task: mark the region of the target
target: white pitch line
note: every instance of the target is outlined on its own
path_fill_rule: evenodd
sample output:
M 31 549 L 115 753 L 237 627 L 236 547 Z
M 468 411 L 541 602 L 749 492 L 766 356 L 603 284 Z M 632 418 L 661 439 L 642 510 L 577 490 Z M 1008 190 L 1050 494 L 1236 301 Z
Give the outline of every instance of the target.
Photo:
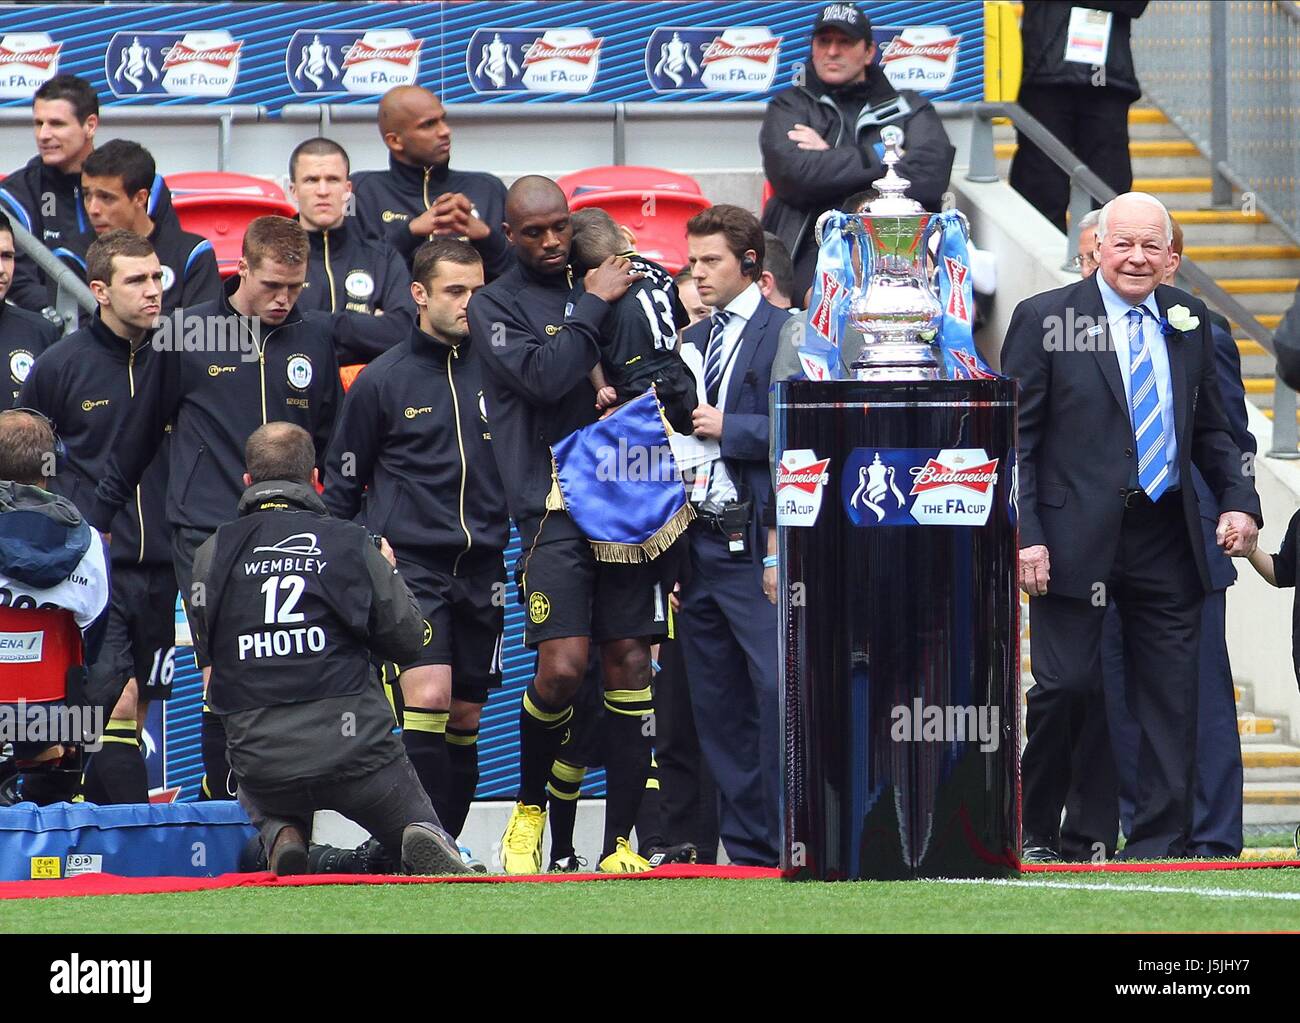
M 1101 891 L 1192 895 L 1216 898 L 1249 898 L 1288 901 L 1300 901 L 1300 893 L 1282 892 L 1263 892 L 1222 888 L 1197 888 L 1144 884 L 1120 885 L 1056 881 L 1034 881 L 1010 879 L 946 879 L 930 879 L 933 883 L 963 885 L 992 885 L 1014 887 Z

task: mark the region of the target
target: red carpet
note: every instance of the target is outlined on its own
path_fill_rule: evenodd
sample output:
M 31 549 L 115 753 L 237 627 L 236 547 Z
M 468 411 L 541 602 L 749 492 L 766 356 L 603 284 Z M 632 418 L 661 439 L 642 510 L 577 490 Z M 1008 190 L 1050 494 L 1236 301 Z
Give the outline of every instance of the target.
M 781 877 L 776 868 L 691 865 L 668 865 L 643 874 L 617 874 L 583 873 L 516 876 L 471 874 L 442 877 L 415 877 L 388 875 L 305 875 L 278 879 L 268 872 L 244 874 L 233 873 L 210 878 L 156 877 L 140 878 L 101 874 L 87 874 L 65 879 L 0 882 L 0 899 L 43 898 L 76 896 L 174 893 L 249 887 L 296 887 L 322 885 L 551 882 L 710 878 L 741 879 L 767 879 Z

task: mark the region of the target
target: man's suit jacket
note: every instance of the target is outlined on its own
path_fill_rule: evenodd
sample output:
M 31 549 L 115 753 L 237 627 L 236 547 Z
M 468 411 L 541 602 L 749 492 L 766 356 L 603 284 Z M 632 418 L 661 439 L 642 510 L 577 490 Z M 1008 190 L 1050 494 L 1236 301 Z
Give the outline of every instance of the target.
M 722 459 L 742 498 L 748 495 L 753 501 L 751 548 L 760 556 L 766 550 L 765 543 L 760 545 L 759 525 L 773 494 L 769 461 L 769 437 L 770 429 L 768 393 L 772 362 L 776 354 L 782 326 L 789 320 L 789 314 L 773 306 L 765 299 L 761 299 L 753 315 L 747 322 L 739 340 L 723 408 L 723 428 L 720 444 Z M 682 335 L 683 341 L 692 344 L 706 357 L 711 321 L 704 320 L 687 329 Z
M 1227 319 L 1210 310 L 1211 331 L 1213 336 L 1217 373 L 1229 427 L 1235 443 L 1243 454 L 1255 455 L 1258 442 L 1249 431 L 1245 392 L 1241 374 L 1240 356 Z M 1195 471 L 1194 476 L 1200 512 L 1203 538 L 1212 590 L 1224 590 L 1237 580 L 1236 559 L 1228 557 L 1217 545 L 1216 534 L 1218 515 L 1217 504 L 1200 471 Z
M 1136 445 L 1117 355 L 1111 340 L 1104 304 L 1096 281 L 1090 278 L 1022 301 L 1013 314 L 1002 354 L 1003 372 L 1020 380 L 1018 494 L 1020 548 L 1046 544 L 1050 559 L 1049 594 L 1090 599 L 1095 583 L 1107 580 L 1115 559 L 1124 512 L 1122 495 L 1136 477 Z M 1201 320 L 1196 328 L 1167 335 L 1183 516 L 1198 572 L 1206 591 L 1211 589 L 1191 466 L 1199 468 L 1217 502 L 1217 511 L 1244 511 L 1262 522 L 1259 500 L 1231 434 L 1217 377 L 1209 314 L 1203 302 L 1180 290 L 1161 284 L 1154 293 L 1162 318 L 1171 306 L 1182 304 Z

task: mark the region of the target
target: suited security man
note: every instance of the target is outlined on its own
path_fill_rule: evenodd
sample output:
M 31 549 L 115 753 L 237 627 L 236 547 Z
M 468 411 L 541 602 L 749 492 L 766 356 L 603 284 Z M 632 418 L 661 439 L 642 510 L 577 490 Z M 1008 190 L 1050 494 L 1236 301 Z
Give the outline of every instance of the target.
M 1239 557 L 1252 551 L 1262 519 L 1259 500 L 1229 429 L 1217 380 L 1209 319 L 1203 303 L 1183 291 L 1159 284 L 1172 258 L 1172 222 L 1162 203 L 1145 193 L 1125 193 L 1105 205 L 1097 227 L 1100 271 L 1084 281 L 1022 301 L 1013 314 L 1003 352 L 1003 370 L 1020 381 L 1019 440 L 1020 584 L 1029 595 L 1035 685 L 1028 697 L 1028 741 L 1022 758 L 1024 859 L 1032 862 L 1058 857 L 1061 812 L 1070 780 L 1072 754 L 1085 701 L 1101 688 L 1100 636 L 1107 603 L 1117 603 L 1122 624 L 1129 703 L 1139 726 L 1136 807 L 1125 858 L 1159 858 L 1184 854 L 1191 822 L 1196 724 L 1197 659 L 1202 605 L 1210 584 L 1191 473 L 1193 463 L 1202 472 L 1220 511 L 1216 534 L 1226 554 Z
M 689 262 L 700 297 L 714 312 L 682 335 L 703 355 L 706 398 L 694 411 L 695 436 L 720 442 L 720 457 L 710 465 L 707 480 L 694 488 L 699 516 L 689 532 L 691 568 L 681 594 L 686 671 L 700 744 L 720 794 L 719 830 L 729 857 L 738 864 L 772 866 L 777 863 L 779 760 L 776 659 L 775 554 L 760 520 L 770 497 L 768 385 L 781 327 L 789 317 L 764 299 L 757 284 L 764 258 L 764 234 L 753 215 L 737 206 L 717 205 L 696 215 L 687 224 Z
M 1193 471 L 1211 588 L 1203 605 L 1200 638 L 1194 809 L 1187 854 L 1202 857 L 1237 857 L 1243 843 L 1243 768 L 1226 633 L 1226 591 L 1237 579 L 1236 567 L 1216 541 L 1218 507 L 1200 472 Z M 1063 858 L 1083 860 L 1114 856 L 1117 816 L 1126 835 L 1132 830 L 1139 728 L 1127 708 L 1122 633 L 1117 607 L 1109 606 L 1102 636 L 1103 695 L 1091 699 L 1074 759 L 1074 767 L 1061 836 Z M 1243 454 L 1253 457 L 1258 445 L 1249 430 L 1239 353 L 1226 318 L 1209 310 L 1217 375 L 1232 436 Z M 1093 211 L 1081 221 L 1079 252 L 1084 277 L 1096 270 L 1095 226 L 1100 211 Z M 1175 256 L 1165 274 L 1165 283 L 1173 283 L 1183 250 L 1183 232 L 1175 220 L 1172 245 Z

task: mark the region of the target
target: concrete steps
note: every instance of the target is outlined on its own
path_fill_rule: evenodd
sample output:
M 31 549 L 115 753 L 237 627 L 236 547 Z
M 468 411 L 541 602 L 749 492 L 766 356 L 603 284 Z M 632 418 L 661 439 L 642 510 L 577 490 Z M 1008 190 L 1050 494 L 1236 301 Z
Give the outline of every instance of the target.
M 1254 713 L 1253 691 L 1249 685 L 1238 683 L 1234 688 L 1244 772 L 1243 803 L 1243 818 L 1246 825 L 1275 825 L 1293 827 L 1300 821 L 1300 746 L 1293 745 L 1287 740 L 1285 724 L 1273 718 Z
M 1236 298 L 1265 328 L 1272 331 L 1295 300 L 1300 273 L 1300 248 L 1263 214 L 1248 207 L 1236 193 L 1229 208 L 1212 208 L 1212 186 L 1209 164 L 1190 140 L 1155 107 L 1137 105 L 1129 110 L 1130 151 L 1134 174 L 1133 189 L 1153 194 L 1162 200 L 1183 229 L 1186 257 L 1210 272 L 1223 289 Z M 1238 328 L 1236 334 L 1242 358 L 1243 380 L 1249 381 L 1248 399 L 1267 412 L 1272 404 L 1274 370 L 1273 359 Z M 1015 131 L 1008 125 L 995 127 L 995 149 L 1002 173 L 1006 175 L 1016 148 Z

